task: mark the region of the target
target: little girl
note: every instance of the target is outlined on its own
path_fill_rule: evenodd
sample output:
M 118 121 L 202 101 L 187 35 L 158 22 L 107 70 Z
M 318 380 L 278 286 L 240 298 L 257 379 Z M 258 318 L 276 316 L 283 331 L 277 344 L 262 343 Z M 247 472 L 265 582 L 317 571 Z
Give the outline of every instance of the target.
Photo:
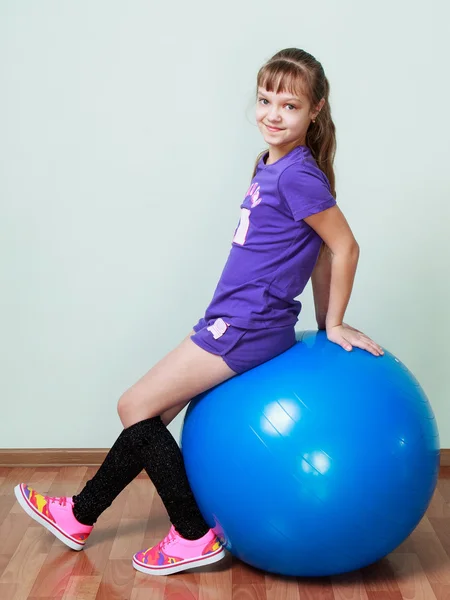
M 256 122 L 269 148 L 257 158 L 251 184 L 241 205 L 240 221 L 235 232 L 230 253 L 210 305 L 191 333 L 119 398 L 118 411 L 124 428 L 97 472 L 80 493 L 72 497 L 45 497 L 22 483 L 15 488 L 16 497 L 24 510 L 72 549 L 82 550 L 97 519 L 123 489 L 145 468 L 166 508 L 172 525 L 166 537 L 158 545 L 134 554 L 133 567 L 146 574 L 165 575 L 216 562 L 226 554 L 220 542 L 201 514 L 189 486 L 180 449 L 166 426 L 193 397 L 289 349 L 295 342 L 295 327 L 302 304 L 295 300 L 311 277 L 318 327 L 326 330 L 328 339 L 349 351 L 354 346 L 364 349 L 376 356 L 383 354 L 381 347 L 361 332 L 345 324 L 343 318 L 350 297 L 359 255 L 359 247 L 335 199 L 333 163 L 336 143 L 329 102 L 329 84 L 321 64 L 304 50 L 290 48 L 278 52 L 257 73 Z

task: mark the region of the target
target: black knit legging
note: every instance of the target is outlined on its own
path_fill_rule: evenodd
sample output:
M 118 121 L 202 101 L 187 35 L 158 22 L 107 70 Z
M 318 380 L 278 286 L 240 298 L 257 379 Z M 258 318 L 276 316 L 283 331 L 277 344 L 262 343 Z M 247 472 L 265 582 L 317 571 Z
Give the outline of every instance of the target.
M 92 479 L 88 481 L 82 491 L 74 497 L 74 515 L 82 524 L 93 525 L 100 515 L 126 486 L 144 469 L 153 483 L 165 506 L 171 521 L 180 535 L 188 539 L 198 539 L 208 531 L 209 527 L 203 518 L 194 497 L 187 478 L 182 453 L 177 443 L 159 416 L 141 421 L 123 430 L 119 436 L 100 467 Z

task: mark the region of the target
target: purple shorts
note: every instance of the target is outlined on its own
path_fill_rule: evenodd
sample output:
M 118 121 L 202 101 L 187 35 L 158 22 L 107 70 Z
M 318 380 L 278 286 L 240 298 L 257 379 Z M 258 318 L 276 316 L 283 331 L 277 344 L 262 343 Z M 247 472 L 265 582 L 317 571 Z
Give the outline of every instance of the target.
M 196 333 L 191 336 L 192 341 L 208 352 L 221 356 L 227 365 L 238 374 L 242 373 L 278 355 L 292 347 L 296 342 L 294 325 L 261 329 L 243 329 L 227 324 L 221 319 L 212 319 L 207 322 L 203 317 L 193 328 Z

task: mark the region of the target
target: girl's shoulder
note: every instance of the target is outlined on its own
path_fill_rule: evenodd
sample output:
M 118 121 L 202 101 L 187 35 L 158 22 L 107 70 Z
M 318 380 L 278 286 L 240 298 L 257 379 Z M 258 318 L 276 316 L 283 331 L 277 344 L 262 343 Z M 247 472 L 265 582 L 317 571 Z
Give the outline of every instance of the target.
M 324 186 L 331 192 L 331 187 L 327 176 L 319 167 L 313 156 L 309 153 L 304 155 L 287 165 L 285 167 L 279 174 L 279 187 L 284 188 L 293 184 L 295 186 L 300 184 L 305 185 L 309 185 L 313 187 Z

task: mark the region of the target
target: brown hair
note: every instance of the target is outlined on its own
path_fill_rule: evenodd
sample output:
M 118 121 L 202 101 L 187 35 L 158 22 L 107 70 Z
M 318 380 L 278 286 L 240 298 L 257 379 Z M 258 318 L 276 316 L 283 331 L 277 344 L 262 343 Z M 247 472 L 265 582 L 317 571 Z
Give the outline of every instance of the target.
M 315 123 L 311 122 L 306 134 L 306 144 L 309 148 L 318 166 L 325 174 L 329 181 L 332 195 L 336 198 L 335 179 L 333 165 L 336 149 L 336 141 L 335 126 L 331 116 L 329 97 L 330 86 L 321 64 L 315 57 L 303 50 L 295 48 L 288 48 L 278 52 L 261 67 L 257 75 L 256 94 L 259 87 L 264 87 L 267 91 L 296 93 L 300 90 L 308 99 L 312 109 L 317 106 L 323 97 L 325 102 L 317 117 Z M 257 156 L 252 178 L 256 173 L 256 167 L 260 159 L 267 151 L 267 148 Z

